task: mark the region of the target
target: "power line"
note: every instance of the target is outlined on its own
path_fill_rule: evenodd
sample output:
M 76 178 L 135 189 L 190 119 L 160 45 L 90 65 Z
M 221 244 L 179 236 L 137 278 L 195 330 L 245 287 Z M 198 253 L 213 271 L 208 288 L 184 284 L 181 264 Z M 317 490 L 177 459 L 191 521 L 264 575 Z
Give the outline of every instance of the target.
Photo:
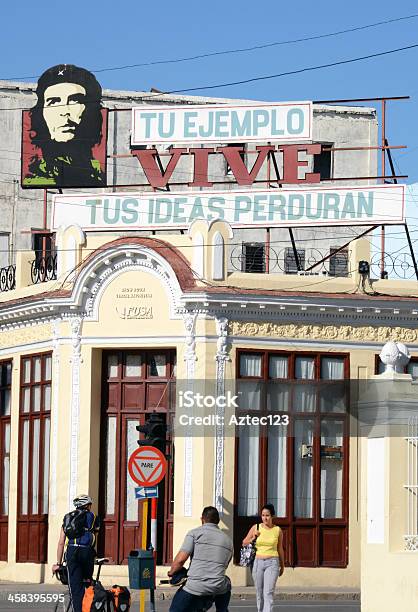
M 333 32 L 309 36 L 301 38 L 280 41 L 276 41 L 269 43 L 255 45 L 248 47 L 231 49 L 216 51 L 178 58 L 158 60 L 126 65 L 93 69 L 90 71 L 97 74 L 99 73 L 151 66 L 169 64 L 173 64 L 220 56 L 256 51 L 269 48 L 323 39 L 372 28 L 392 23 L 414 19 L 418 17 L 418 13 L 410 15 L 399 17 L 345 29 Z M 34 75 L 22 77 L 14 77 L 6 80 L 24 80 L 37 78 L 41 75 Z
M 418 48 L 418 43 L 415 44 L 367 55 L 328 63 L 319 65 L 306 67 L 286 72 L 249 78 L 238 81 L 234 81 L 209 85 L 205 85 L 148 94 L 140 98 L 141 101 L 149 101 L 167 95 L 185 93 L 203 90 L 208 90 L 244 84 L 283 77 L 343 65 L 345 65 L 392 54 L 416 48 Z M 0 108 L 0 111 L 30 110 L 26 107 L 12 107 Z M 66 105 L 56 105 L 53 107 L 55 108 Z M 84 105 L 90 102 L 85 100 Z
M 297 243 L 312 242 L 324 242 L 328 243 L 333 240 L 346 240 L 349 236 L 345 235 L 337 236 L 334 235 L 330 236 L 324 236 L 316 238 L 296 238 Z M 184 249 L 195 248 L 194 244 L 184 244 L 179 247 L 168 242 L 161 246 L 155 245 L 151 248 L 158 251 L 170 248 Z M 87 247 L 83 248 L 83 252 L 103 252 L 108 249 L 108 245 L 104 244 L 99 247 Z M 12 249 L 12 253 L 31 253 L 36 251 L 33 248 Z M 55 249 L 55 253 L 76 252 L 78 248 L 64 248 L 60 249 Z M 166 234 L 153 235 L 141 236 L 141 237 L 150 238 L 164 241 Z M 271 240 L 270 245 L 290 244 L 290 240 Z M 233 247 L 238 246 L 242 246 L 242 240 L 235 242 L 228 242 L 225 246 Z M 205 243 L 201 246 L 205 248 L 217 246 L 213 243 Z M 319 227 L 314 229 L 326 231 L 333 228 L 331 226 L 327 228 Z M 353 242 L 360 238 L 353 233 L 351 237 Z M 0 253 L 9 253 L 11 249 L 0 249 Z M 362 237 L 369 241 L 373 247 L 373 244 L 368 236 Z M 403 234 L 403 232 L 396 232 L 396 234 L 387 234 L 392 237 L 397 234 Z M 410 233 L 417 233 L 418 229 L 410 231 Z M 139 236 L 124 236 L 128 238 L 135 238 Z M 296 229 L 311 229 L 309 228 L 293 228 Z M 288 229 L 286 227 L 277 229 Z M 108 232 L 102 232 L 104 235 Z M 178 231 L 176 228 L 171 229 Z M 46 229 L 44 233 L 48 233 Z M 255 228 L 248 228 L 252 230 Z M 413 241 L 415 243 L 418 239 Z
M 187 93 L 187 92 L 219 88 L 238 85 L 254 82 L 282 77 L 331 67 L 353 63 L 387 55 L 416 48 L 418 47 L 418 43 L 406 46 L 381 52 L 344 60 L 299 69 L 271 75 L 266 75 L 242 80 L 219 84 L 174 90 L 159 93 L 152 96 L 147 96 L 148 99 L 162 95 L 180 93 Z

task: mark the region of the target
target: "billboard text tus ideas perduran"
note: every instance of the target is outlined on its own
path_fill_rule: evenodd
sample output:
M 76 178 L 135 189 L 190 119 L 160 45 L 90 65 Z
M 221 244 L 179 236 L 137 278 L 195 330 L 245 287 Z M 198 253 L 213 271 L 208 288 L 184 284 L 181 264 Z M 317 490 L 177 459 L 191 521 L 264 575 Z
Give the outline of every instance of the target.
M 214 220 L 219 219 L 227 221 L 232 227 L 325 225 L 354 224 L 358 225 L 403 223 L 404 217 L 404 185 L 382 185 L 366 188 L 309 189 L 264 191 L 260 190 L 168 193 L 161 196 L 151 192 L 100 194 L 72 194 L 55 196 L 53 202 L 51 230 L 55 231 L 62 225 L 67 226 L 77 219 L 77 223 L 86 230 L 141 229 L 155 229 L 186 228 L 196 219 Z
M 159 193 L 146 191 L 104 193 L 60 194 L 53 197 L 51 231 L 76 221 L 84 230 L 145 229 L 183 229 L 199 218 L 210 222 L 217 219 L 225 220 L 233 227 L 268 227 L 399 224 L 405 221 L 404 185 L 383 184 L 364 187 L 355 186 L 331 187 L 316 186 L 281 189 L 202 190 Z M 275 149 L 271 142 L 285 148 L 285 143 L 312 143 L 312 102 L 299 102 L 258 105 L 217 105 L 138 107 L 132 109 L 132 146 L 168 143 L 184 145 L 236 142 L 238 136 L 246 141 L 267 141 L 269 145 L 257 148 L 258 156 L 251 171 L 244 168 L 233 173 L 239 185 L 251 185 L 260 169 L 261 160 L 266 160 L 268 148 Z M 218 153 L 213 149 L 180 149 L 170 148 L 172 156 L 171 173 L 179 156 L 191 154 L 195 156 L 195 166 L 205 164 L 206 175 L 205 186 L 211 186 L 208 176 L 207 156 Z M 293 153 L 285 156 L 286 168 L 280 183 L 293 182 L 300 166 L 307 165 Z M 158 155 L 156 149 L 138 150 L 130 152 L 140 160 Z M 317 183 L 320 179 L 318 174 L 308 173 L 299 183 Z M 167 165 L 166 171 L 159 171 L 161 184 L 169 181 Z M 309 153 L 309 148 L 321 145 L 301 145 Z M 148 182 L 155 187 L 153 179 Z

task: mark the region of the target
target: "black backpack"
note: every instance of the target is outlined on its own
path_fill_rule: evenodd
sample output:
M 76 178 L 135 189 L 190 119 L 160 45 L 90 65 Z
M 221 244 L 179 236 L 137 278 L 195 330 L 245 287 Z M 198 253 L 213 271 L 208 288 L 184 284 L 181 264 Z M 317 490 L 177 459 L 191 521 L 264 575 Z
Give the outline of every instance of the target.
M 85 534 L 88 530 L 86 526 L 87 510 L 83 509 L 77 509 L 73 511 L 68 513 L 64 516 L 63 523 L 63 530 L 67 538 L 71 540 L 79 538 Z

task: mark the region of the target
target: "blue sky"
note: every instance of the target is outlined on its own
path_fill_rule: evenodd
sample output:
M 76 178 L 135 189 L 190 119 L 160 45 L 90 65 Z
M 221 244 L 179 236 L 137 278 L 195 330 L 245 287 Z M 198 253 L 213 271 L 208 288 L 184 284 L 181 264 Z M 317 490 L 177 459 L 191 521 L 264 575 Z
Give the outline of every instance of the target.
M 120 2 L 106 0 L 96 3 L 78 0 L 68 3 L 47 0 L 43 3 L 20 1 L 2 5 L 3 30 L 0 45 L 0 78 L 7 79 L 38 75 L 49 66 L 59 63 L 72 63 L 93 69 L 161 60 L 316 35 L 418 13 L 417 0 L 394 3 L 384 0 L 364 2 L 353 0 L 344 8 L 334 0 L 286 2 L 275 0 L 260 2 L 213 0 L 207 3 L 185 1 L 149 3 L 127 0 Z M 165 91 L 225 82 L 282 72 L 378 52 L 418 43 L 418 18 L 329 38 L 174 64 L 168 64 L 98 73 L 98 78 L 104 87 L 128 90 L 149 90 L 152 86 Z M 209 91 L 204 89 L 196 94 L 264 100 L 301 100 L 410 95 L 411 101 L 391 103 L 388 109 L 388 139 L 393 144 L 407 144 L 408 153 L 393 153 L 400 173 L 409 174 L 409 182 L 418 182 L 418 141 L 416 124 L 418 87 L 418 48 L 375 59 L 297 75 Z

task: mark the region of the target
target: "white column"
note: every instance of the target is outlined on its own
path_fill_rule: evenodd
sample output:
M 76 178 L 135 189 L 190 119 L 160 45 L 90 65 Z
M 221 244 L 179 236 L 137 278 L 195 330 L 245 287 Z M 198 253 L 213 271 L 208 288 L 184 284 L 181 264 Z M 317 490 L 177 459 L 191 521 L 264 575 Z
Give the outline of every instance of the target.
M 220 423 L 215 426 L 215 432 L 214 493 L 214 504 L 221 515 L 223 511 L 224 475 L 224 421 L 225 411 L 224 407 L 216 406 L 217 423 Z M 216 364 L 216 396 L 225 395 L 225 363 L 230 360 L 229 354 L 228 335 L 228 319 L 224 317 L 217 317 L 216 320 L 217 333 L 218 337 L 217 343 Z
M 195 329 L 197 314 L 188 312 L 184 314 L 185 336 L 185 353 L 184 358 L 186 365 L 187 390 L 193 390 L 195 374 L 195 363 L 197 359 L 196 354 Z M 192 474 L 193 446 L 193 438 L 187 435 L 184 439 L 184 502 L 183 513 L 185 517 L 192 517 Z
M 75 497 L 77 493 L 78 467 L 78 445 L 79 433 L 80 411 L 80 366 L 82 362 L 81 353 L 81 330 L 83 318 L 77 316 L 70 319 L 71 331 L 71 336 L 73 351 L 71 361 L 71 397 L 70 420 L 70 469 L 69 492 L 68 506 L 72 508 L 72 501 Z
M 50 477 L 49 512 L 50 515 L 56 515 L 56 492 L 58 452 L 59 407 L 59 387 L 60 365 L 60 345 L 59 341 L 60 335 L 60 327 L 61 319 L 58 318 L 53 320 L 53 333 L 52 338 L 53 352 L 52 359 L 53 367 L 52 372 L 53 384 L 53 401 L 51 413 L 51 444 Z

